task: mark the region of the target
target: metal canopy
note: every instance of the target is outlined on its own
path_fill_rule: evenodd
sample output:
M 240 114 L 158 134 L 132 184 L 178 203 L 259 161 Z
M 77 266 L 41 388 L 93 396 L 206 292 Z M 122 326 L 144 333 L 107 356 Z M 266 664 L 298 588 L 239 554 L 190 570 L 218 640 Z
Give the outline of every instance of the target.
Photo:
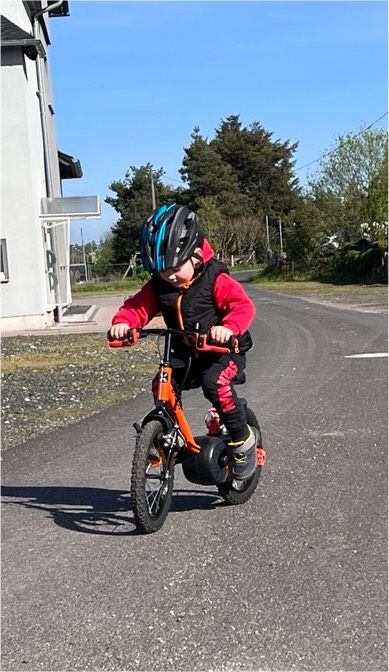
M 99 218 L 101 215 L 99 196 L 74 196 L 70 197 L 41 198 L 41 211 L 40 218 L 46 221 L 65 220 L 74 220 Z
M 21 28 L 5 16 L 1 15 L 1 48 L 14 47 L 21 47 L 26 55 L 32 60 L 36 60 L 37 56 L 45 57 L 46 53 L 41 40 L 36 38 L 31 34 Z

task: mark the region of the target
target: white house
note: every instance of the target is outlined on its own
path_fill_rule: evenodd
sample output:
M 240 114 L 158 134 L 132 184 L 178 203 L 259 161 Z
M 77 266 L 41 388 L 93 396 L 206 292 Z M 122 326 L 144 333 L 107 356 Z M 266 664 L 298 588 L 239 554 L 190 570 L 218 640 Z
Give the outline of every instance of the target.
M 98 196 L 62 198 L 61 180 L 82 177 L 81 163 L 69 154 L 58 151 L 55 127 L 55 110 L 51 89 L 48 58 L 50 21 L 70 15 L 67 0 L 40 1 L 2 0 L 1 5 L 1 267 L 1 331 L 45 328 L 55 321 L 61 321 L 64 307 L 71 303 L 69 267 L 69 220 L 100 216 Z

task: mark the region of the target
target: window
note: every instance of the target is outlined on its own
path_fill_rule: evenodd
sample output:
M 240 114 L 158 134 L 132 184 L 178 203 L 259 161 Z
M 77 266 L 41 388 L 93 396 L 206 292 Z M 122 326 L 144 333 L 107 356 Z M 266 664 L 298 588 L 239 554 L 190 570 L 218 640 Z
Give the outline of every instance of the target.
M 0 250 L 1 254 L 0 279 L 1 283 L 9 281 L 9 274 L 8 261 L 7 248 L 6 239 L 2 237 L 1 242 L 1 246 Z

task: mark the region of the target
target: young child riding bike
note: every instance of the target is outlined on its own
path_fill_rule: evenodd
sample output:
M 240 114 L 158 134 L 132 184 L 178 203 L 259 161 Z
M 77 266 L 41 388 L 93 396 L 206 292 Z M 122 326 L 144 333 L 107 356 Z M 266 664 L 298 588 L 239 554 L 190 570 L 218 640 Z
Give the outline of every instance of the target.
M 133 296 L 128 298 L 113 317 L 109 335 L 115 339 L 125 338 L 129 328 L 142 328 L 160 312 L 167 326 L 179 330 L 198 330 L 202 333 L 209 332 L 212 340 L 222 345 L 234 337 L 234 350 L 230 354 L 200 353 L 194 351 L 189 338 L 172 338 L 173 348 L 172 353 L 173 381 L 179 385 L 185 380 L 184 389 L 202 387 L 204 395 L 216 409 L 230 436 L 230 447 L 233 459 L 233 477 L 238 480 L 248 479 L 254 472 L 257 465 L 256 449 L 257 441 L 256 430 L 248 426 L 245 408 L 239 401 L 233 383 L 243 378 L 246 361 L 245 353 L 251 349 L 253 344 L 248 330 L 255 316 L 255 306 L 239 283 L 230 276 L 226 267 L 215 258 L 214 251 L 202 232 L 196 214 L 185 206 L 172 203 L 158 207 L 142 226 L 140 234 L 140 246 L 144 268 L 151 273 L 151 279 Z

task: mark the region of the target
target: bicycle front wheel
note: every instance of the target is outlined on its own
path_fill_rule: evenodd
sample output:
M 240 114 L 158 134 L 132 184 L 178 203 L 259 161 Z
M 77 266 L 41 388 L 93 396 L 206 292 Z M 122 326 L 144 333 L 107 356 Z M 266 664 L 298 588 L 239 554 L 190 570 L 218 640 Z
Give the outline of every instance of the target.
M 174 473 L 174 457 L 168 458 L 161 444 L 164 429 L 159 421 L 151 421 L 143 427 L 142 432 L 138 435 L 133 459 L 131 479 L 131 496 L 135 522 L 138 529 L 146 534 L 158 531 L 164 523 L 170 509 L 172 496 Z

